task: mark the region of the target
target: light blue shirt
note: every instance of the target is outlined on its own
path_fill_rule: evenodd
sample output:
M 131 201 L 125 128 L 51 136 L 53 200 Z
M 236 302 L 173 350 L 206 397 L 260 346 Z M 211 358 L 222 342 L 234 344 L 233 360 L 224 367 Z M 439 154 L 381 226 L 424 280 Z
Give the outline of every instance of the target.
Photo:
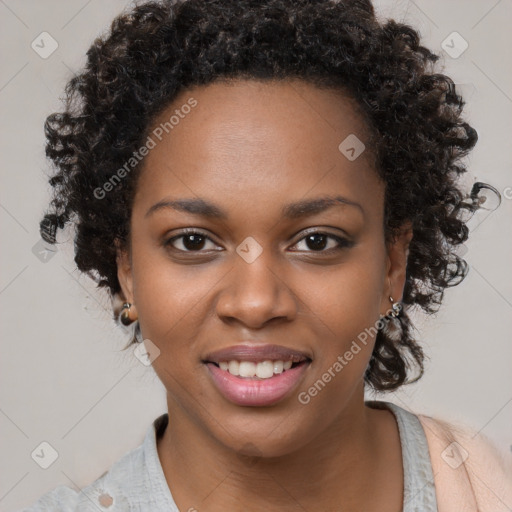
M 122 457 L 106 472 L 94 482 L 78 492 L 64 485 L 59 486 L 45 494 L 34 504 L 21 512 L 102 512 L 180 512 L 175 503 L 164 475 L 158 455 L 156 440 L 164 431 L 168 421 L 168 414 L 166 413 L 157 418 L 147 430 L 143 443 Z M 435 488 L 427 442 L 423 428 L 417 416 L 392 403 L 380 401 L 370 401 L 365 403 L 373 408 L 389 408 L 396 417 L 401 441 L 404 472 L 404 497 L 403 512 L 437 512 Z M 200 509 L 200 503 L 192 504 L 188 510 Z

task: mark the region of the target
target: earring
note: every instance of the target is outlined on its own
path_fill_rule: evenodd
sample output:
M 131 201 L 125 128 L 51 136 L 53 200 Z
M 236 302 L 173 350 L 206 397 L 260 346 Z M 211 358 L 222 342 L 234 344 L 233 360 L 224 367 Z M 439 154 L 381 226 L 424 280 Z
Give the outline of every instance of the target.
M 143 343 L 144 340 L 143 339 L 140 327 L 140 325 L 139 321 L 136 321 L 136 323 L 134 331 L 134 338 L 137 343 Z
M 392 312 L 389 314 L 394 318 L 398 317 L 402 308 L 400 302 L 395 303 L 393 298 L 390 296 L 389 295 L 389 299 L 392 304 Z
M 132 322 L 132 321 L 129 315 L 129 312 L 132 305 L 131 303 L 125 302 L 122 307 L 122 309 L 119 315 L 119 321 L 125 326 L 129 326 Z

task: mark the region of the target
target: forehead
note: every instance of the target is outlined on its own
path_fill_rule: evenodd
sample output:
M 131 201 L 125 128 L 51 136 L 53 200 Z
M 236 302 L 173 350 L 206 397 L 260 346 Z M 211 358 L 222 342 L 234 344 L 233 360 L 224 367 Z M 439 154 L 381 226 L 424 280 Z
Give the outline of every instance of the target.
M 375 202 L 376 196 L 382 193 L 381 186 L 373 167 L 366 126 L 353 101 L 338 91 L 323 89 L 301 81 L 267 82 L 248 80 L 237 80 L 228 82 L 218 82 L 185 90 L 155 119 L 148 133 L 155 143 L 145 159 L 136 195 L 149 206 L 166 195 L 186 197 L 209 197 L 229 202 L 246 203 L 252 199 L 271 204 L 287 202 L 291 199 L 334 192 Z M 344 152 L 347 141 L 359 151 L 364 143 L 366 147 L 359 157 L 350 160 Z
M 238 151 L 265 142 L 268 147 L 268 155 L 277 145 L 296 140 L 295 154 L 309 154 L 316 148 L 323 153 L 328 147 L 336 149 L 341 141 L 351 134 L 361 139 L 366 138 L 367 128 L 354 100 L 339 90 L 318 87 L 300 80 L 274 81 L 262 81 L 237 79 L 215 82 L 205 86 L 197 86 L 181 92 L 156 119 L 153 124 L 157 130 L 160 125 L 166 132 L 162 134 L 169 146 L 177 151 L 185 138 L 192 139 L 201 138 L 200 149 L 207 151 L 210 145 L 234 144 Z M 193 99 L 197 105 L 190 109 L 187 105 Z M 172 119 L 172 127 L 163 125 Z

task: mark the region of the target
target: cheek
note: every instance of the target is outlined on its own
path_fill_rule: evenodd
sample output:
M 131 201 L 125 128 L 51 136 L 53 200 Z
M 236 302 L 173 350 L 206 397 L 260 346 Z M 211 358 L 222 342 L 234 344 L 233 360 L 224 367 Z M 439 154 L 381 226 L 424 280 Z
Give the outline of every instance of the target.
M 326 404 L 332 399 L 349 394 L 355 385 L 362 379 L 372 353 L 377 332 L 377 325 L 379 318 L 383 279 L 382 266 L 368 258 L 355 257 L 344 265 L 323 275 L 321 280 L 315 282 L 307 280 L 303 282 L 309 308 L 310 319 L 316 326 L 316 338 L 314 350 L 314 381 L 323 380 L 316 388 L 322 389 L 323 399 L 317 400 L 317 404 L 321 407 L 321 403 Z
M 194 347 L 194 340 L 200 331 L 203 318 L 201 311 L 201 301 L 197 301 L 197 296 L 190 297 L 190 293 L 185 293 L 174 291 L 168 288 L 161 290 L 152 288 L 149 299 L 142 302 L 143 306 L 138 309 L 141 328 L 144 337 L 150 339 L 163 351 L 171 350 L 174 352 L 187 349 L 191 351 Z
M 358 334 L 376 323 L 379 318 L 382 289 L 384 278 L 381 268 L 372 261 L 354 256 L 350 262 L 324 273 L 320 279 L 303 279 L 304 295 L 313 315 L 322 320 L 328 332 L 342 342 L 346 342 L 358 336 Z
M 143 336 L 149 339 L 158 346 L 166 363 L 174 367 L 177 361 L 189 361 L 194 364 L 198 358 L 197 342 L 208 318 L 208 304 L 209 296 L 222 275 L 215 269 L 190 265 L 176 265 L 160 254 L 133 251 L 133 261 L 135 282 L 134 297 Z M 191 359 L 190 354 L 194 354 L 195 359 Z

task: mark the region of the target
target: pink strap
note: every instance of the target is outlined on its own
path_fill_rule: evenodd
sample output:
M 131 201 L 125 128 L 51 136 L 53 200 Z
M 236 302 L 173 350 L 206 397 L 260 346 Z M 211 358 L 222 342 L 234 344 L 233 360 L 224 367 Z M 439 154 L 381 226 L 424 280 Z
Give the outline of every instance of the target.
M 449 423 L 423 415 L 417 415 L 425 431 L 429 449 L 438 505 L 438 512 L 509 512 L 512 508 L 512 455 L 502 454 L 490 440 L 481 434 L 477 434 L 466 427 Z

